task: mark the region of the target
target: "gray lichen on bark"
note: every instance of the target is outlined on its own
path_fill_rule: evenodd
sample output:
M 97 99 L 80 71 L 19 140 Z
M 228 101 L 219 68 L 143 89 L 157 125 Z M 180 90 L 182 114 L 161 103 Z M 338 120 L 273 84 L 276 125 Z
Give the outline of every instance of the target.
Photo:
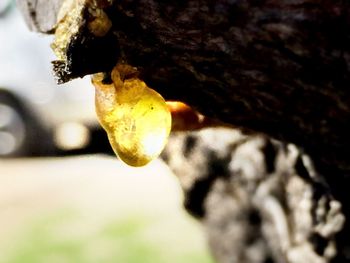
M 310 158 L 293 144 L 285 144 L 258 136 L 245 136 L 233 129 L 209 129 L 189 134 L 177 134 L 172 137 L 164 154 L 164 158 L 177 175 L 185 192 L 185 205 L 189 212 L 200 218 L 206 227 L 210 246 L 218 262 L 226 263 L 263 262 L 318 263 L 329 262 L 333 259 L 344 259 L 337 247 L 336 234 L 343 229 L 345 217 L 342 212 L 341 203 L 332 196 L 329 186 L 325 182 L 323 176 L 316 171 Z

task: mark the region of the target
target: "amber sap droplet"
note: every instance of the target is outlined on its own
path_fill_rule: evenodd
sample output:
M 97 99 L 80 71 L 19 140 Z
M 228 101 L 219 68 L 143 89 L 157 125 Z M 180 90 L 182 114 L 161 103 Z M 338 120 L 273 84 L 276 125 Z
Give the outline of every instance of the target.
M 150 88 L 142 81 L 137 78 L 121 79 L 120 67 L 115 67 L 112 72 L 113 84 L 102 84 L 103 74 L 101 73 L 94 75 L 92 81 L 96 90 L 96 95 L 95 99 L 97 115 L 101 124 L 106 131 L 112 148 L 119 158 L 129 165 L 134 166 L 143 166 L 159 156 L 165 145 L 171 129 L 171 115 L 165 101 L 160 94 Z

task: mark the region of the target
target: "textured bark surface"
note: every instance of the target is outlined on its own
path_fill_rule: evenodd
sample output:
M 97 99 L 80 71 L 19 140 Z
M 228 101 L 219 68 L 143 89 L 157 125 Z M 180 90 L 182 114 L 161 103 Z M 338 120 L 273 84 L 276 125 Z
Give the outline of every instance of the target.
M 211 249 L 218 262 L 228 263 L 277 262 L 302 263 L 349 262 L 349 233 L 346 229 L 341 203 L 349 200 L 336 200 L 328 184 L 324 181 L 324 177 L 315 170 L 312 160 L 292 143 L 288 145 L 259 136 L 245 136 L 232 129 L 208 129 L 198 132 L 173 135 L 164 154 L 164 158 L 177 175 L 185 192 L 185 206 L 189 212 L 198 217 L 205 225 Z
M 197 207 L 198 203 L 188 209 L 202 213 L 204 223 L 208 225 L 213 251 L 222 262 L 259 262 L 259 257 L 277 262 L 305 262 L 305 258 L 310 258 L 309 262 L 327 262 L 331 257 L 338 262 L 350 261 L 350 223 L 346 223 L 339 234 L 334 236 L 341 227 L 333 222 L 341 212 L 337 207 L 341 203 L 344 216 L 350 218 L 350 195 L 348 189 L 350 182 L 350 102 L 350 4 L 346 1 L 311 0 L 285 1 L 265 1 L 197 0 L 168 2 L 152 0 L 118 0 L 104 10 L 113 25 L 104 37 L 96 37 L 89 29 L 89 24 L 93 18 L 88 8 L 83 13 L 79 30 L 67 45 L 67 62 L 57 61 L 53 64 L 60 81 L 67 81 L 73 78 L 100 71 L 109 71 L 119 60 L 139 68 L 141 78 L 151 87 L 159 91 L 165 98 L 183 101 L 192 106 L 207 116 L 215 118 L 246 131 L 261 133 L 281 141 L 295 143 L 301 150 L 290 150 L 285 143 L 273 143 L 268 139 L 251 138 L 251 146 L 242 145 L 237 148 L 230 148 L 233 143 L 222 138 L 227 157 L 218 167 L 212 156 L 221 156 L 221 149 L 215 149 L 197 154 L 197 160 L 205 159 L 206 166 L 195 168 L 194 163 L 185 169 L 180 170 L 188 160 L 179 156 L 173 167 L 178 170 L 178 175 L 198 172 L 198 177 L 210 177 L 212 197 L 205 198 L 205 208 Z M 52 19 L 56 13 L 61 0 L 40 1 L 28 0 L 18 0 L 32 28 L 42 32 L 53 31 Z M 262 145 L 271 145 L 276 159 L 271 170 L 271 157 Z M 203 192 L 201 188 L 196 192 L 189 192 L 193 199 L 202 198 Z M 313 161 L 305 163 L 303 152 L 307 153 Z M 231 163 L 242 163 L 230 171 Z M 250 154 L 245 154 L 243 148 L 250 148 Z M 301 259 L 297 261 L 297 251 L 301 251 Z M 216 238 L 223 233 L 231 237 Z M 323 231 L 323 226 L 327 226 L 331 231 Z M 223 170 L 229 175 L 219 176 Z M 206 148 L 215 147 L 215 141 Z M 269 214 L 269 205 L 275 213 Z M 253 232 L 258 235 L 250 237 Z

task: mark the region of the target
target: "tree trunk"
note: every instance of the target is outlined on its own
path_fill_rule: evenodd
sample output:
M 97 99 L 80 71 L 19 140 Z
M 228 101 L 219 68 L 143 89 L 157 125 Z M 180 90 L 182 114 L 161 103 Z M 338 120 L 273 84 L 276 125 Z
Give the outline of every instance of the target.
M 329 0 L 267 1 L 194 0 L 169 2 L 150 0 L 130 0 L 87 2 L 75 18 L 77 32 L 70 36 L 65 47 L 66 59 L 54 61 L 54 68 L 60 82 L 100 71 L 109 71 L 120 60 L 138 68 L 141 79 L 168 99 L 186 102 L 203 114 L 231 125 L 245 132 L 263 134 L 259 137 L 245 137 L 236 141 L 229 132 L 212 142 L 201 132 L 183 138 L 175 153 L 182 153 L 193 136 L 206 145 L 206 151 L 194 150 L 197 159 L 205 158 L 205 164 L 197 168 L 188 158 L 172 157 L 167 160 L 179 174 L 194 175 L 193 184 L 199 178 L 207 178 L 193 192 L 189 186 L 184 187 L 191 204 L 189 210 L 201 217 L 207 227 L 214 253 L 221 262 L 306 262 L 327 262 L 332 259 L 341 262 L 350 261 L 350 223 L 343 224 L 342 215 L 350 217 L 350 196 L 348 192 L 350 165 L 350 71 L 350 4 L 346 1 Z M 19 4 L 32 28 L 42 32 L 54 31 L 53 21 L 62 0 L 20 0 Z M 91 27 L 102 12 L 111 26 L 102 36 Z M 214 146 L 221 141 L 225 147 L 221 150 Z M 281 141 L 272 143 L 271 138 Z M 218 129 L 213 133 L 222 134 Z M 176 148 L 172 142 L 169 147 Z

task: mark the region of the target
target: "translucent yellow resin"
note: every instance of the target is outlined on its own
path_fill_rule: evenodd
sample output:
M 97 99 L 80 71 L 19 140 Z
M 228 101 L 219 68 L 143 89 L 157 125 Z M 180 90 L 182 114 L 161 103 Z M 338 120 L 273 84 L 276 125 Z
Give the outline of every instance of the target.
M 111 75 L 113 84 L 102 84 L 103 74 L 95 74 L 92 80 L 96 90 L 96 109 L 97 115 L 101 124 L 106 131 L 111 145 L 113 149 L 120 159 L 129 165 L 134 166 L 142 166 L 159 156 L 165 145 L 171 129 L 171 115 L 164 99 L 155 91 L 147 87 L 147 85 L 136 77 L 128 78 L 127 74 L 131 72 L 132 68 L 124 65 L 115 67 Z

